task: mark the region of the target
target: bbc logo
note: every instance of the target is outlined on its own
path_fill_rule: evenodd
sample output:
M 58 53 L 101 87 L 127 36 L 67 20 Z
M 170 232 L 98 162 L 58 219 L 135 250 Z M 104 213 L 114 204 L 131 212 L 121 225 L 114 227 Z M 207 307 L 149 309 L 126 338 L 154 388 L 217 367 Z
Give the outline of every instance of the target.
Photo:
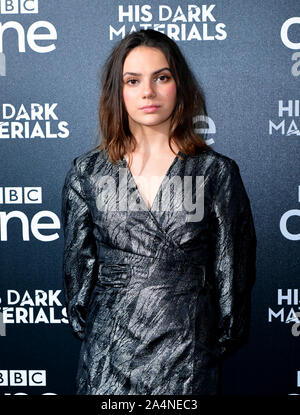
M 42 204 L 42 187 L 0 187 L 0 204 Z
M 0 370 L 0 386 L 46 386 L 46 370 Z
M 38 0 L 0 0 L 0 14 L 37 14 L 38 12 Z

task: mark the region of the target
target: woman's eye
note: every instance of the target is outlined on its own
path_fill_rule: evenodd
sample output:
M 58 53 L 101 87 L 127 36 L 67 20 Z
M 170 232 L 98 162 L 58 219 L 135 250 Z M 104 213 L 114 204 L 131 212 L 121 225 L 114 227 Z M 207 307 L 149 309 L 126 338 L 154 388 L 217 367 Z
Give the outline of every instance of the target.
M 153 80 L 157 81 L 155 80 L 161 80 L 159 81 L 165 82 L 170 79 L 170 77 L 166 75 L 161 75 Z M 135 83 L 139 81 L 135 79 L 128 79 L 126 82 L 126 84 L 132 85 L 136 85 L 137 84 Z
M 123 83 L 125 84 L 134 85 L 134 83 L 138 80 L 134 79 L 126 79 L 128 80 L 124 80 Z
M 157 78 L 158 79 L 164 78 L 163 81 L 165 79 L 166 80 L 170 79 L 170 77 L 166 75 L 162 75 Z

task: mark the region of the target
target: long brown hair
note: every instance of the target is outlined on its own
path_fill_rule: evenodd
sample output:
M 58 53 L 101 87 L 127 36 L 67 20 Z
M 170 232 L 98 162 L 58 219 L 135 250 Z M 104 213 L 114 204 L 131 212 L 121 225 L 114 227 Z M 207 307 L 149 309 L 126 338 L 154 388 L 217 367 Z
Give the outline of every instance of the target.
M 96 147 L 108 152 L 110 161 L 114 163 L 122 158 L 128 152 L 135 151 L 136 141 L 129 128 L 128 117 L 124 103 L 122 91 L 123 85 L 123 65 L 127 56 L 132 49 L 139 46 L 147 46 L 159 49 L 163 52 L 167 60 L 172 74 L 175 80 L 177 89 L 177 101 L 171 117 L 171 125 L 169 135 L 169 146 L 172 152 L 171 141 L 172 137 L 181 152 L 187 155 L 194 155 L 205 149 L 210 148 L 205 141 L 204 135 L 199 135 L 194 132 L 193 116 L 207 116 L 204 94 L 186 61 L 177 44 L 166 35 L 155 30 L 142 30 L 128 34 L 116 44 L 103 66 L 101 74 L 101 80 L 102 90 L 99 103 L 99 132 L 102 137 L 101 144 Z M 205 122 L 199 122 L 201 128 Z

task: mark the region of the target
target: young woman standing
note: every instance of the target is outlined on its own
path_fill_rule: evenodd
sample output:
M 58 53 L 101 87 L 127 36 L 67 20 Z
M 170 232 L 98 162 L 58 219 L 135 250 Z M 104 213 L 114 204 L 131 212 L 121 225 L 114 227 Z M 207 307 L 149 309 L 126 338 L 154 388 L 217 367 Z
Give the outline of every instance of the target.
M 250 203 L 235 161 L 213 150 L 194 131 L 193 116 L 206 114 L 203 94 L 176 43 L 160 32 L 149 30 L 142 30 L 128 35 L 115 46 L 103 68 L 99 116 L 102 139 L 101 145 L 74 159 L 66 177 L 62 193 L 62 215 L 65 239 L 63 264 L 65 293 L 69 320 L 75 335 L 82 340 L 76 383 L 76 393 L 97 395 L 166 394 L 189 394 L 210 395 L 219 393 L 219 364 L 221 356 L 239 345 L 246 335 L 249 319 L 251 289 L 255 279 L 256 238 Z

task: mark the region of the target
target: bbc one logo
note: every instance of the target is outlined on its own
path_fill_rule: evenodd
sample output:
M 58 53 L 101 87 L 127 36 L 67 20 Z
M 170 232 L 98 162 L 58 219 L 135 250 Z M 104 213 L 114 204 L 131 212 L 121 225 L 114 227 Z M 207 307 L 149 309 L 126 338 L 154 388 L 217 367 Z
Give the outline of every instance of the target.
M 25 27 L 19 22 L 12 20 L 4 23 L 0 22 L 0 76 L 6 76 L 6 57 L 5 53 L 6 49 L 3 43 L 4 33 L 9 29 L 14 29 L 17 34 L 18 51 L 21 53 L 26 53 L 26 45 L 35 52 L 40 53 L 48 53 L 54 51 L 56 47 L 53 41 L 57 40 L 57 32 L 55 26 L 51 23 L 47 21 L 37 21 L 33 23 L 28 27 Z M 0 0 L 0 15 L 7 17 L 11 16 L 14 17 L 21 14 L 37 14 L 39 11 L 38 4 L 38 0 Z M 40 29 L 47 30 L 47 33 L 36 33 Z M 43 45 L 39 44 L 42 41 L 47 41 L 51 44 Z
M 300 239 L 299 225 L 297 225 L 297 220 L 300 216 L 300 209 L 291 209 L 283 213 L 280 219 L 280 224 L 279 224 L 282 235 L 287 239 L 293 241 L 299 241 Z M 298 202 L 300 203 L 300 186 L 298 186 L 298 190 L 297 194 L 298 198 Z M 290 224 L 289 222 L 293 222 Z
M 8 230 L 10 221 L 17 221 L 21 224 L 22 237 L 23 241 L 30 241 L 30 230 L 33 237 L 43 242 L 51 242 L 59 238 L 59 235 L 56 231 L 46 235 L 41 232 L 43 229 L 52 230 L 56 230 L 60 229 L 60 221 L 58 217 L 54 212 L 47 210 L 41 210 L 34 214 L 32 218 L 30 218 L 23 212 L 19 210 L 15 210 L 8 212 L 0 210 L 0 237 L 0 241 L 8 241 L 9 234 Z M 14 204 L 18 205 L 37 204 L 42 204 L 42 187 L 0 187 L 0 208 L 1 210 L 1 205 L 10 205 Z M 47 222 L 43 221 L 43 218 L 47 219 Z
M 284 46 L 292 50 L 297 50 L 296 52 L 292 54 L 291 59 L 291 60 L 295 62 L 292 66 L 291 70 L 291 74 L 295 77 L 298 77 L 300 74 L 300 41 L 298 42 L 294 42 L 289 35 L 290 35 L 290 31 L 294 29 L 294 25 L 299 25 L 300 23 L 300 17 L 293 17 L 288 19 L 282 25 L 280 34 L 282 42 Z
M 25 370 L 0 370 L 0 387 L 46 387 L 46 370 Z M 26 395 L 26 393 L 19 392 L 14 395 Z M 43 395 L 56 395 L 55 393 L 51 393 L 43 393 Z M 11 395 L 11 393 L 4 393 L 4 395 Z

